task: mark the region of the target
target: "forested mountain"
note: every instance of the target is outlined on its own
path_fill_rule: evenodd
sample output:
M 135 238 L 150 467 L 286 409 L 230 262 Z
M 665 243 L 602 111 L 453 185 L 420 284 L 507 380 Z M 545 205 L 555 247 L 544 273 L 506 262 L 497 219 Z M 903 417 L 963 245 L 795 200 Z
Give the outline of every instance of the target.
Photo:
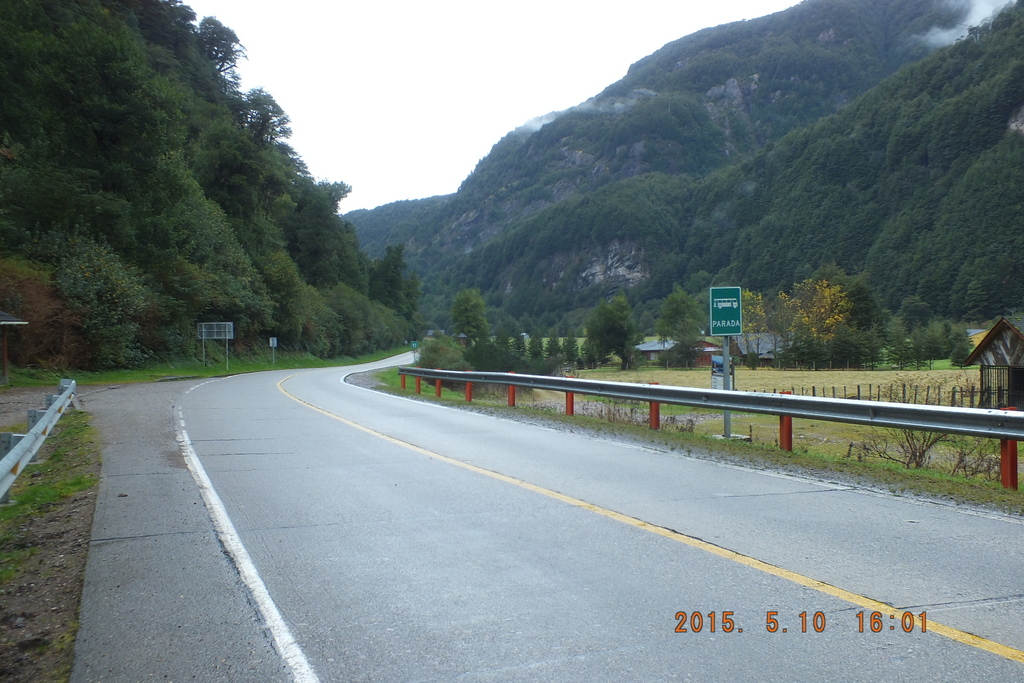
M 897 309 L 905 296 L 921 295 L 938 315 L 987 317 L 1002 310 L 982 280 L 1007 272 L 961 262 L 967 235 L 952 216 L 972 213 L 961 208 L 970 193 L 973 211 L 1018 197 L 1009 174 L 982 198 L 963 184 L 991 187 L 977 163 L 992 172 L 1018 141 L 1007 125 L 1024 98 L 1014 79 L 1017 10 L 955 45 L 933 53 L 929 35 L 962 22 L 968 7 L 935 0 L 806 0 L 798 6 L 764 18 L 707 29 L 670 44 L 631 67 L 627 76 L 587 103 L 540 123 L 514 131 L 499 141 L 455 195 L 423 205 L 407 202 L 394 221 L 378 220 L 391 206 L 352 218 L 371 251 L 380 243 L 402 241 L 428 284 L 425 309 L 438 320 L 455 290 L 478 286 L 503 318 L 542 328 L 582 319 L 582 311 L 623 287 L 641 307 L 665 297 L 676 282 L 696 294 L 715 280 L 770 292 L 788 288 L 825 263 L 837 263 L 851 273 L 873 275 L 886 304 Z M 1010 253 L 1005 243 L 991 253 L 984 239 L 965 251 L 987 252 L 991 260 Z M 947 236 L 937 245 L 924 236 L 938 231 Z M 967 288 L 974 292 L 985 305 L 967 302 Z
M 636 302 L 663 298 L 677 282 L 696 294 L 713 282 L 735 284 L 766 293 L 787 290 L 823 265 L 836 264 L 851 275 L 865 274 L 886 307 L 896 312 L 908 298 L 919 298 L 933 314 L 959 320 L 982 320 L 1017 309 L 1024 300 L 1021 253 L 1024 246 L 1024 137 L 1024 6 L 1006 10 L 987 27 L 973 30 L 967 38 L 899 71 L 840 112 L 770 144 L 749 160 L 721 169 L 700 180 L 654 172 L 577 197 L 533 215 L 449 269 L 451 287 L 477 286 L 512 315 L 546 316 L 542 301 L 555 302 L 565 312 L 591 296 L 607 296 L 625 285 Z
M 241 91 L 234 64 L 244 55 L 236 34 L 213 18 L 198 21 L 193 11 L 178 0 L 4 0 L 0 20 L 0 308 L 30 321 L 15 349 L 18 362 L 70 367 L 115 367 L 135 364 L 153 355 L 185 355 L 193 353 L 196 321 L 232 321 L 242 344 L 277 335 L 283 346 L 329 356 L 390 347 L 417 332 L 418 281 L 405 275 L 401 248 L 373 262 L 360 250 L 353 226 L 337 216 L 337 204 L 349 191 L 343 183 L 316 182 L 287 143 L 289 119 L 267 91 Z

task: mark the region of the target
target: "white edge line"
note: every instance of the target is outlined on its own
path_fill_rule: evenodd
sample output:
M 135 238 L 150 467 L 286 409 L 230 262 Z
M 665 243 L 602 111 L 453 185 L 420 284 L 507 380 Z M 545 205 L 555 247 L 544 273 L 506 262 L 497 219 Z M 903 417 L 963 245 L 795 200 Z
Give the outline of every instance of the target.
M 319 679 L 292 634 L 252 561 L 196 453 L 184 425 L 184 421 L 179 409 L 179 428 L 177 438 L 183 454 L 211 517 L 220 541 L 235 565 L 243 582 L 249 590 L 282 658 L 291 669 L 295 683 L 319 683 Z

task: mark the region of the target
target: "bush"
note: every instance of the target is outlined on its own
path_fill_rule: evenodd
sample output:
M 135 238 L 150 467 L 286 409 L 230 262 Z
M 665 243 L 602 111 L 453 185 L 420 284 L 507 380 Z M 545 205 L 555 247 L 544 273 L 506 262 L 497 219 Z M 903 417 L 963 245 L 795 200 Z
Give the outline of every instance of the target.
M 417 365 L 424 368 L 465 371 L 471 369 L 470 364 L 466 361 L 463 348 L 451 338 L 446 336 L 442 336 L 437 338 L 425 340 L 419 350 Z

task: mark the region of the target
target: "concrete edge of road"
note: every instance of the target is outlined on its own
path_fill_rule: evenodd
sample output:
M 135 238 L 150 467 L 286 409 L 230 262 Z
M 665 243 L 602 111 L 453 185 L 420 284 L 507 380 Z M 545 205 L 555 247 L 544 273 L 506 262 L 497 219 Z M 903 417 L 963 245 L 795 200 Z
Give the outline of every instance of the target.
M 227 555 L 233 563 L 274 640 L 275 646 L 292 672 L 296 683 L 319 683 L 319 679 L 298 643 L 295 639 L 254 564 L 224 506 L 192 445 L 181 410 L 180 405 L 177 409 L 175 430 L 180 448 L 216 529 L 218 537 Z

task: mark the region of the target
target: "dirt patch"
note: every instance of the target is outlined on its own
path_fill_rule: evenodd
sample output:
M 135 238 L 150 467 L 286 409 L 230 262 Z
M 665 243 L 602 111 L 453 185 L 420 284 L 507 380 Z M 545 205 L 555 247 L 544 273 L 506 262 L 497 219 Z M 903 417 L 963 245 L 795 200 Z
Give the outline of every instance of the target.
M 11 497 L 23 505 L 0 508 L 0 680 L 12 682 L 68 681 L 73 663 L 75 636 L 100 471 L 99 451 L 88 439 L 87 420 L 69 420 L 73 412 L 63 417 L 40 451 L 40 464 L 28 467 L 15 484 Z M 28 416 L 17 417 L 23 407 L 39 407 L 40 388 L 29 391 L 7 390 L 0 398 L 0 423 L 11 424 Z M 85 447 L 71 446 L 61 436 L 71 421 L 82 425 Z
M 73 662 L 74 643 L 95 503 L 95 488 L 50 505 L 46 511 L 23 526 L 16 542 L 32 553 L 14 580 L 0 585 L 0 678 L 11 683 L 68 680 Z M 94 473 L 99 477 L 98 461 Z

